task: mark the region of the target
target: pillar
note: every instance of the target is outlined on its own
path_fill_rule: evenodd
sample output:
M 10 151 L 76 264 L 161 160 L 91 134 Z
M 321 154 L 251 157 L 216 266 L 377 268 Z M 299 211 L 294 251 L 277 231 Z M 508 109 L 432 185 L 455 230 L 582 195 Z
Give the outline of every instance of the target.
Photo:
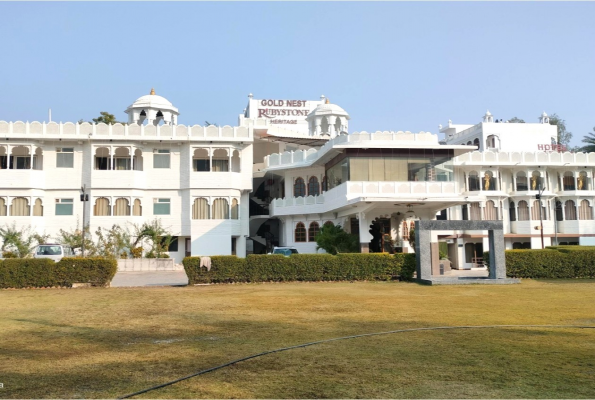
M 499 229 L 499 230 L 488 230 L 489 244 L 489 263 L 490 267 L 489 274 L 490 279 L 506 279 L 506 268 L 505 251 L 503 230 Z
M 359 231 L 360 249 L 362 253 L 369 253 L 369 244 L 373 237 L 369 232 L 370 228 L 369 229 L 370 223 L 366 217 L 366 214 L 360 211 L 357 215 L 359 222 Z
M 236 238 L 236 256 L 242 258 L 246 257 L 246 239 L 245 235 L 242 235 Z
M 315 131 L 316 135 L 320 135 L 321 133 L 321 125 L 322 117 L 317 116 L 316 118 L 315 116 Z
M 428 229 L 420 230 L 420 221 L 415 221 L 415 249 L 417 266 L 416 270 L 417 272 L 417 280 L 426 280 L 431 279 L 432 272 L 431 268 L 432 264 L 430 247 L 431 237 L 431 230 Z

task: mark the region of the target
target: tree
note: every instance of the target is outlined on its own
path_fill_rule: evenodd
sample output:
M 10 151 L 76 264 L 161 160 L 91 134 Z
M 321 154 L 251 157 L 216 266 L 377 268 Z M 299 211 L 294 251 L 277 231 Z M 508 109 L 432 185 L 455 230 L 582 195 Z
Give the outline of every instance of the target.
M 357 235 L 350 234 L 344 231 L 340 225 L 325 224 L 316 236 L 317 250 L 324 249 L 327 253 L 335 255 L 338 253 L 352 253 L 359 252 L 359 244 Z
M 416 245 L 415 238 L 415 228 L 411 228 L 409 231 L 409 244 L 415 253 L 415 243 Z
M 118 122 L 113 114 L 109 114 L 111 113 L 105 111 L 101 111 L 100 114 L 101 115 L 97 118 L 93 118 L 93 122 L 97 124 L 100 123 L 110 124 L 112 125 Z
M 133 225 L 135 232 L 131 235 L 137 238 L 131 243 L 131 251 L 134 255 L 134 249 L 141 247 L 144 241 L 148 241 L 151 247 L 149 251 L 146 255 L 147 258 L 159 258 L 168 257 L 165 253 L 174 239 L 167 229 L 161 225 L 161 219 L 155 219 L 152 221 L 143 223 L 142 225 Z
M 81 230 L 77 229 L 70 231 L 60 229 L 57 238 L 58 243 L 66 245 L 70 247 L 74 250 L 77 249 L 82 249 L 83 237 Z M 85 229 L 85 254 L 90 256 L 94 256 L 98 255 L 97 248 L 94 242 L 90 239 L 89 229 L 88 225 Z
M 579 150 L 583 152 L 595 152 L 595 128 L 594 126 L 593 131 L 594 132 L 590 132 L 582 138 L 582 143 L 586 143 L 587 144 L 579 149 Z
M 9 257 L 14 256 L 18 258 L 25 258 L 30 256 L 30 255 L 38 244 L 42 244 L 47 242 L 49 235 L 42 235 L 31 232 L 31 226 L 24 228 L 18 230 L 14 221 L 12 225 L 6 225 L 0 229 L 0 237 L 3 243 L 1 249 L 4 257 Z
M 515 117 L 512 118 L 507 121 L 510 123 L 525 123 L 525 121 L 524 120 L 519 118 L 515 116 Z
M 568 145 L 573 135 L 572 133 L 566 130 L 565 121 L 561 118 L 555 113 L 549 117 L 549 121 L 550 125 L 557 125 L 557 144 Z

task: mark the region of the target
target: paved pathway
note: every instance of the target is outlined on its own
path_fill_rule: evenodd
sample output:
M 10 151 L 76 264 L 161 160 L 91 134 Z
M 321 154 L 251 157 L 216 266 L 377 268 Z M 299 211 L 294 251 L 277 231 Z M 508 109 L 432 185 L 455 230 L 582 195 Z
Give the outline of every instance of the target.
M 184 270 L 180 271 L 151 271 L 117 272 L 111 283 L 111 287 L 137 287 L 160 286 L 184 286 L 188 284 L 188 279 Z

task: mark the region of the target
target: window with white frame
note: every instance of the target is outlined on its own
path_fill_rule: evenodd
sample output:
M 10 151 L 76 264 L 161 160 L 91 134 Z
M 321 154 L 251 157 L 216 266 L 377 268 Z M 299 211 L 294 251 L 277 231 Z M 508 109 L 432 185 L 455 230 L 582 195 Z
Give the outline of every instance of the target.
M 57 152 L 56 159 L 56 168 L 73 168 L 74 164 L 74 148 L 57 148 L 56 151 Z
M 171 211 L 171 203 L 169 198 L 156 198 L 154 199 L 153 210 L 153 214 L 156 215 L 170 215 Z
M 153 167 L 156 168 L 170 168 L 170 150 L 168 149 L 156 149 L 154 150 L 153 159 Z
M 71 198 L 69 199 L 56 199 L 55 210 L 55 215 L 73 215 L 73 199 Z

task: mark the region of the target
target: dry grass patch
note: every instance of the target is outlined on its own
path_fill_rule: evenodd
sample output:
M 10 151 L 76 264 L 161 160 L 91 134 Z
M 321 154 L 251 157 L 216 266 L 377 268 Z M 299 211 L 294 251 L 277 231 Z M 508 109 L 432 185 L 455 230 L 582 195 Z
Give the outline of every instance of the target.
M 595 325 L 595 282 L 524 281 L 520 286 L 421 286 L 405 283 L 300 283 L 224 285 L 179 288 L 98 289 L 0 291 L 0 350 L 3 356 L 0 365 L 1 398 L 65 398 L 78 397 L 107 398 L 126 394 L 238 358 L 271 349 L 328 338 L 412 327 L 507 324 Z M 506 329 L 413 332 L 346 340 L 266 356 L 146 394 L 151 398 L 527 398 L 595 398 L 595 329 Z

